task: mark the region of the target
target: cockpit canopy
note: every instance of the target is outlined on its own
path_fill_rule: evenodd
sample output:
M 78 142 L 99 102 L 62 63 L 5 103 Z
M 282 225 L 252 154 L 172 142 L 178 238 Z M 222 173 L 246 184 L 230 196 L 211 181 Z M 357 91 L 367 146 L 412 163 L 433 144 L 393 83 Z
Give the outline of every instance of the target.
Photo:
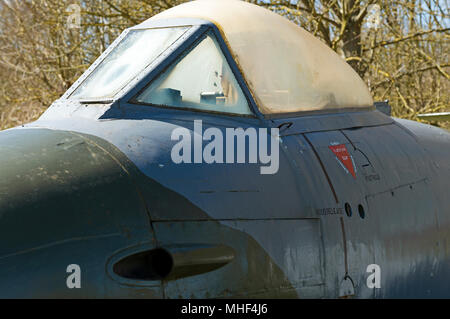
M 320 41 L 290 21 L 270 11 L 249 3 L 233 0 L 199 0 L 183 4 L 158 14 L 130 31 L 71 94 L 70 99 L 99 99 L 112 98 L 145 68 L 183 36 L 188 33 L 189 25 L 170 25 L 170 21 L 189 18 L 205 20 L 214 24 L 220 32 L 233 61 L 227 60 L 217 38 L 213 32 L 208 32 L 190 48 L 156 76 L 133 99 L 135 103 L 178 108 L 247 115 L 252 113 L 247 99 L 253 99 L 262 115 L 310 111 L 373 108 L 373 101 L 366 85 L 353 69 L 340 57 Z M 157 21 L 169 21 L 166 27 L 150 27 Z M 250 97 L 244 93 L 249 91 Z

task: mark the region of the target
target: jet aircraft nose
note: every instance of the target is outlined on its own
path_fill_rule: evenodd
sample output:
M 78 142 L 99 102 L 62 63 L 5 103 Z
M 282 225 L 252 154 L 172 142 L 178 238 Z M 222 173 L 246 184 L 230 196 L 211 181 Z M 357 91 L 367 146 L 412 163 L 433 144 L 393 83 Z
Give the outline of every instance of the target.
M 86 282 L 97 282 L 96 288 L 105 285 L 97 281 L 107 280 L 104 270 L 109 257 L 117 250 L 150 239 L 148 216 L 144 205 L 119 153 L 105 141 L 73 132 L 43 129 L 13 129 L 0 132 L 0 281 L 3 287 L 11 287 L 0 291 L 0 296 L 6 293 L 5 297 L 36 297 L 32 291 L 39 291 L 45 295 L 45 291 L 62 295 L 66 292 L 66 270 L 68 265 L 77 264 L 83 269 L 89 269 L 89 273 L 85 275 Z M 94 295 L 99 292 L 95 289 L 90 290 Z

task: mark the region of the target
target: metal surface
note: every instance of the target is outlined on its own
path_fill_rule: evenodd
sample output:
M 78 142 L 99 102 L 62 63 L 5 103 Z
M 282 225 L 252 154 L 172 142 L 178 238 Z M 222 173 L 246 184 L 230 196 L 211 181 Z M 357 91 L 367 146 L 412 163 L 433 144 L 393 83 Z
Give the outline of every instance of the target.
M 276 298 L 339 298 L 450 297 L 450 183 L 450 134 L 444 130 L 414 122 L 394 119 L 373 109 L 332 113 L 286 114 L 266 119 L 262 116 L 217 30 L 216 35 L 227 58 L 255 113 L 255 117 L 242 117 L 132 104 L 131 98 L 180 55 L 191 47 L 212 25 L 195 20 L 197 27 L 185 38 L 181 39 L 155 63 L 147 68 L 109 103 L 85 103 L 67 98 L 80 81 L 46 111 L 38 121 L 0 133 L 0 297 L 177 298 L 263 297 Z M 227 128 L 280 128 L 279 171 L 272 175 L 261 175 L 259 164 L 174 164 L 170 154 L 175 142 L 170 138 L 174 129 L 185 128 L 192 132 L 195 120 L 202 120 L 203 129 L 215 128 L 224 133 Z M 66 285 L 66 266 L 77 263 L 83 272 L 81 289 L 68 289 Z M 377 264 L 381 269 L 381 288 L 372 289 L 367 286 L 367 266 Z

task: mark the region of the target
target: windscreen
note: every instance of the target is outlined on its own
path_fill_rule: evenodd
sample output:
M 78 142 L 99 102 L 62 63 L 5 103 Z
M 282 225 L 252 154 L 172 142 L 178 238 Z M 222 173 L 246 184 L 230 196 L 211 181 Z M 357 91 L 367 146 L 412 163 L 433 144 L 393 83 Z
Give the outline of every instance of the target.
M 187 31 L 190 27 L 172 27 L 170 28 L 160 28 L 140 30 L 131 30 L 124 38 L 108 55 L 79 87 L 74 92 L 70 97 L 77 99 L 100 99 L 111 98 L 127 84 L 140 72 L 153 61 Z
M 154 81 L 136 98 L 136 102 L 144 104 L 157 105 L 178 108 L 183 108 L 204 111 L 250 115 L 251 112 L 246 99 L 239 85 L 234 76 L 232 71 L 212 34 L 209 34 L 183 58 L 170 67 Z

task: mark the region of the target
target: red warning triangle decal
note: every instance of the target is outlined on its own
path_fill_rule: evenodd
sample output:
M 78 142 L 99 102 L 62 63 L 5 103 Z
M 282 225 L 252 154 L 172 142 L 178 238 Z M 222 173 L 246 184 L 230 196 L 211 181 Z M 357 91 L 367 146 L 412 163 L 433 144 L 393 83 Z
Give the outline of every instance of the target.
M 353 161 L 347 150 L 346 146 L 344 144 L 340 144 L 338 145 L 333 145 L 329 146 L 329 147 L 339 160 L 355 179 L 356 177 L 355 170 L 353 165 Z

